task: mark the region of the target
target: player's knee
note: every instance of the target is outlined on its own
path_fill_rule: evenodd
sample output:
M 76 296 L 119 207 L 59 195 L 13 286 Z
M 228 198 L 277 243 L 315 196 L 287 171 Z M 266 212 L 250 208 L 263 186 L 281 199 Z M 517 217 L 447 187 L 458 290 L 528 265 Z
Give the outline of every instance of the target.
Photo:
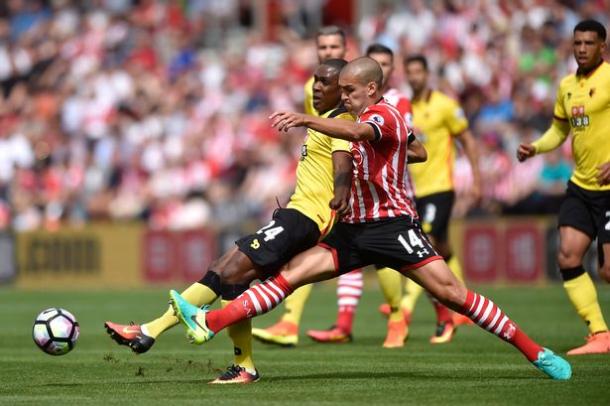
M 224 267 L 220 274 L 220 277 L 223 284 L 234 285 L 239 285 L 246 284 L 250 282 L 255 279 L 253 276 L 253 272 L 249 270 L 245 271 L 238 266 L 234 264 L 229 264 Z
M 582 258 L 574 251 L 566 247 L 560 247 L 557 258 L 560 269 L 564 269 L 577 267 L 581 265 Z
M 243 260 L 243 254 L 241 254 L 237 251 L 230 255 L 226 255 L 219 259 L 212 262 L 209 269 L 218 274 L 220 279 L 223 284 L 234 285 L 240 285 L 249 283 L 256 278 L 256 271 L 249 266 L 250 265 Z
M 240 276 L 234 264 L 231 263 L 231 261 L 224 261 L 222 259 L 213 261 L 210 266 L 210 270 L 217 274 L 223 284 L 234 284 L 240 282 Z

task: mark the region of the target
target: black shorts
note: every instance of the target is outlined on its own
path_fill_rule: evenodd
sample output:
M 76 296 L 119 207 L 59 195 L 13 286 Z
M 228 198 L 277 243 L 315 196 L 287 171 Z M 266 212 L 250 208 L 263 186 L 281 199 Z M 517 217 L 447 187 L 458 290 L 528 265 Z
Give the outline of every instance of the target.
M 257 268 L 268 274 L 273 274 L 300 252 L 304 251 L 316 245 L 320 237 L 319 227 L 314 221 L 295 209 L 280 208 L 275 210 L 271 222 L 253 234 L 241 238 L 236 243 L 240 251 L 246 255 L 254 264 Z
M 437 242 L 445 242 L 448 238 L 449 221 L 455 200 L 455 193 L 451 191 L 432 194 L 421 198 L 416 198 L 416 205 L 419 217 L 420 217 L 423 231 L 434 238 Z
M 433 260 L 442 259 L 436 252 L 421 229 L 420 224 L 409 217 L 405 216 L 394 218 L 388 218 L 373 222 L 353 224 L 343 223 L 336 224 L 329 235 L 319 244 L 333 252 L 336 268 L 340 274 L 346 273 L 352 270 L 373 264 L 391 268 L 402 272 L 420 267 Z
M 558 227 L 569 226 L 579 230 L 586 234 L 592 239 L 598 238 L 598 244 L 603 244 L 610 243 L 610 191 L 591 191 L 584 189 L 569 181 L 565 198 L 561 205 L 558 220 Z

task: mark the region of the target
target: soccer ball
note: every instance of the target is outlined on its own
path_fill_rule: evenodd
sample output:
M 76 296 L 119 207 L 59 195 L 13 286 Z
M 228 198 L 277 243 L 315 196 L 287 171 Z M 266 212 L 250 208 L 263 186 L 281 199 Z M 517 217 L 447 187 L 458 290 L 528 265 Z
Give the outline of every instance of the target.
M 80 330 L 79 325 L 74 316 L 66 310 L 61 308 L 48 308 L 40 313 L 35 320 L 32 333 L 33 339 L 37 346 L 43 351 L 52 355 L 63 355 L 72 350 L 79 336 Z

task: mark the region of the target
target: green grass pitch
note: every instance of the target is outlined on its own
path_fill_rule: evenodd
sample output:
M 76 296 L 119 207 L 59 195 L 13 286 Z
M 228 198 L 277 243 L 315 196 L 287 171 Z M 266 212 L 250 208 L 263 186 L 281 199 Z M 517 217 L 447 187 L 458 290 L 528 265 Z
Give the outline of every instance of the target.
M 373 277 L 368 282 L 356 319 L 353 344 L 323 345 L 312 343 L 302 332 L 298 348 L 284 349 L 254 343 L 255 359 L 263 380 L 255 385 L 222 387 L 205 384 L 232 361 L 232 349 L 224 332 L 207 345 L 197 347 L 186 343 L 181 325 L 166 333 L 149 353 L 137 356 L 110 340 L 103 330 L 104 320 L 145 322 L 165 309 L 167 298 L 167 289 L 144 290 L 132 292 L 23 292 L 5 288 L 0 290 L 0 404 L 76 404 L 157 405 L 180 404 L 204 405 L 301 404 L 329 405 L 342 404 L 439 404 L 610 405 L 610 355 L 571 358 L 574 378 L 568 382 L 552 381 L 536 370 L 512 347 L 476 327 L 462 327 L 450 345 L 434 346 L 427 343 L 433 328 L 432 308 L 424 297 L 418 304 L 407 345 L 402 350 L 381 349 L 386 324 L 376 311 L 381 297 Z M 569 304 L 560 284 L 542 288 L 527 287 L 495 288 L 483 286 L 478 289 L 496 302 L 537 341 L 561 353 L 582 343 L 586 330 Z M 81 337 L 74 351 L 62 357 L 49 356 L 37 349 L 31 338 L 32 321 L 39 311 L 51 306 L 64 307 L 75 314 L 81 324 Z M 334 283 L 316 287 L 305 312 L 302 329 L 326 327 L 333 323 L 336 309 Z M 599 285 L 600 302 L 610 319 L 610 288 Z M 254 321 L 259 326 L 269 325 L 278 315 L 273 313 Z

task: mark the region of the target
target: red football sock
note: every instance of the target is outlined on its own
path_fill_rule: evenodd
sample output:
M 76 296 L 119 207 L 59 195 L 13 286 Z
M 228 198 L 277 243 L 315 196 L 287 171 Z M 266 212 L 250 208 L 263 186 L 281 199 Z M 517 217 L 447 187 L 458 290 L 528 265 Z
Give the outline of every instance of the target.
M 473 292 L 468 291 L 466 300 L 462 309 L 462 313 L 470 318 L 481 327 L 510 343 L 522 352 L 527 359 L 531 361 L 537 360 L 539 352 L 543 350 L 541 346 L 536 343 L 531 339 L 496 305 L 491 301 L 483 296 Z
M 206 316 L 206 326 L 216 333 L 228 326 L 255 316 L 266 313 L 279 305 L 285 298 L 293 292 L 293 288 L 289 284 L 280 274 L 263 282 L 255 285 L 250 288 L 222 309 L 210 311 Z
M 435 310 L 437 319 L 437 324 L 448 323 L 453 323 L 452 312 L 451 310 L 434 298 L 434 297 L 430 296 L 431 301 Z
M 346 333 L 350 335 L 353 325 L 353 320 L 359 300 L 362 294 L 363 284 L 363 274 L 361 268 L 339 276 L 337 291 L 338 299 L 338 312 L 336 326 Z

